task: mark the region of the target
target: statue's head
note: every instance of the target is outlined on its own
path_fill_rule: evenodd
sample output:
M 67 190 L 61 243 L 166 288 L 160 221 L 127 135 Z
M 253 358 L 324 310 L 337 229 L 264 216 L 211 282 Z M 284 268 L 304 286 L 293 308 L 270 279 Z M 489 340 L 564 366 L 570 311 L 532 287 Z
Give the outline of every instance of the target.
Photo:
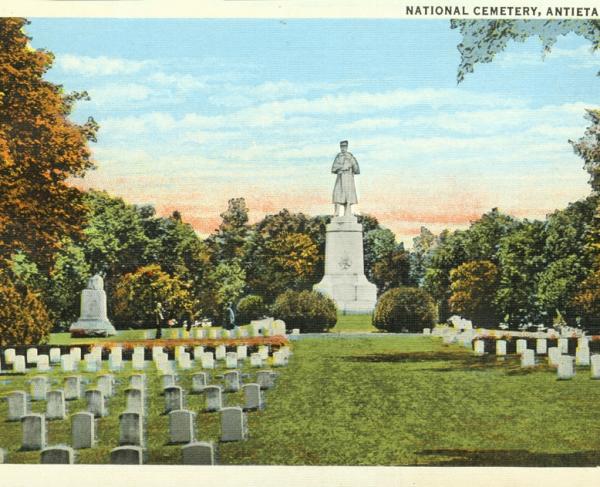
M 342 152 L 346 152 L 348 147 L 348 141 L 346 140 L 340 142 L 340 148 Z
M 103 290 L 103 278 L 98 274 L 97 274 L 89 279 L 88 278 L 87 289 L 98 290 Z

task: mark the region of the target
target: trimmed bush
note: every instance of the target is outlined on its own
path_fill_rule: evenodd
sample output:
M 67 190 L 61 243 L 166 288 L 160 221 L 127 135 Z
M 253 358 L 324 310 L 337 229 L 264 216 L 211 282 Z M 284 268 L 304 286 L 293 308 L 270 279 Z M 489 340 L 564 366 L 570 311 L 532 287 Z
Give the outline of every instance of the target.
M 381 330 L 392 332 L 420 332 L 425 328 L 431 328 L 436 323 L 437 315 L 435 304 L 431 296 L 423 289 L 412 287 L 400 287 L 398 288 L 392 288 L 380 296 L 375 309 L 373 322 L 375 327 Z
M 32 345 L 41 343 L 45 341 L 51 329 L 51 324 L 46 307 L 43 302 L 35 292 L 20 284 L 16 284 L 12 281 L 7 272 L 0 271 L 0 346 L 15 345 Z
M 240 324 L 246 324 L 253 320 L 256 320 L 264 317 L 267 313 L 263 298 L 261 296 L 251 294 L 243 297 L 237 304 L 237 317 L 236 321 Z
M 337 310 L 334 301 L 328 297 L 315 291 L 298 291 L 288 290 L 278 296 L 275 301 L 272 307 L 272 313 L 274 317 L 283 320 L 286 324 L 286 328 L 299 328 L 301 332 L 321 332 L 326 331 L 335 326 L 337 319 Z

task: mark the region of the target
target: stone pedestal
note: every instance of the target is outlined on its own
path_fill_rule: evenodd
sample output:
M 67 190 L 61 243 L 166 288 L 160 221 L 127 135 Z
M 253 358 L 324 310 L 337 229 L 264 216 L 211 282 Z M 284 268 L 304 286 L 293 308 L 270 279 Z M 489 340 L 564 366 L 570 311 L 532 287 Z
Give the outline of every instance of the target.
M 326 229 L 325 274 L 323 278 L 313 289 L 332 298 L 340 311 L 351 314 L 370 314 L 374 309 L 377 297 L 377 290 L 375 285 L 368 281 L 364 273 L 363 240 L 363 229 L 354 215 L 346 215 L 341 217 L 333 217 Z
M 72 324 L 69 330 L 72 336 L 78 336 L 82 337 L 89 336 L 107 336 L 116 334 L 116 330 L 107 318 L 107 307 L 106 294 L 103 288 L 103 281 L 101 277 L 97 275 L 89 279 L 87 288 L 82 291 L 81 296 L 81 310 L 80 317 L 77 322 Z

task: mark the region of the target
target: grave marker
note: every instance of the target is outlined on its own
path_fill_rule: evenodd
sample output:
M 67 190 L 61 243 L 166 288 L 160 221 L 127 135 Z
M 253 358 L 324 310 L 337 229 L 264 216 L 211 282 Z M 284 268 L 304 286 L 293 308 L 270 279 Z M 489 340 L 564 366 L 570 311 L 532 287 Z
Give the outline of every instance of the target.
M 22 431 L 22 443 L 21 450 L 40 450 L 46 447 L 46 428 L 44 414 L 31 413 L 21 417 Z
M 129 411 L 119 415 L 119 420 L 120 424 L 119 429 L 119 445 L 128 445 L 143 446 L 143 431 L 142 416 L 139 412 Z
M 225 388 L 224 387 L 225 392 L 236 392 L 240 390 L 240 376 L 239 371 L 235 370 L 233 371 L 229 371 L 224 374 Z
M 199 372 L 201 373 L 196 373 L 192 375 L 192 393 L 198 393 L 203 392 L 204 388 L 208 385 L 208 374 L 205 372 Z
M 574 378 L 575 372 L 573 361 L 573 357 L 566 355 L 562 355 L 559 360 L 557 372 L 557 380 L 568 380 Z
M 110 457 L 110 464 L 129 465 L 143 465 L 143 460 L 144 452 L 142 447 L 136 446 L 122 446 L 111 450 Z
M 221 386 L 211 385 L 204 388 L 204 393 L 206 397 L 206 411 L 212 412 L 221 410 L 222 406 L 222 391 Z
M 21 355 L 19 355 L 14 357 L 13 370 L 15 373 L 25 373 L 26 371 L 26 366 L 25 357 Z
M 8 394 L 7 398 L 8 404 L 8 421 L 17 421 L 21 420 L 23 416 L 27 415 L 29 412 L 29 399 L 25 391 L 13 391 Z
M 261 392 L 261 388 L 259 384 L 255 383 L 248 383 L 250 384 L 245 384 L 242 388 L 244 392 L 245 403 L 244 410 L 255 410 L 262 409 L 264 405 Z
M 179 410 L 184 408 L 183 403 L 183 391 L 181 387 L 177 386 L 171 386 L 164 389 L 165 401 L 165 414 L 175 410 Z
M 72 445 L 74 449 L 93 448 L 95 444 L 95 425 L 94 414 L 87 412 L 79 412 L 71 415 L 71 431 Z
M 85 392 L 85 397 L 87 404 L 87 411 L 91 413 L 96 417 L 103 417 L 107 415 L 103 393 L 98 389 L 90 389 Z
M 53 420 L 57 419 L 62 420 L 66 418 L 66 409 L 64 393 L 62 390 L 55 390 L 47 393 L 47 399 L 46 418 L 49 420 Z
M 248 434 L 247 427 L 247 422 L 246 415 L 240 407 L 227 407 L 221 409 L 221 442 L 246 440 Z
M 275 374 L 269 370 L 265 370 L 257 372 L 257 382 L 260 386 L 261 389 L 265 390 L 274 387 L 274 378 Z
M 48 379 L 44 376 L 36 376 L 31 379 L 31 399 L 34 401 L 46 400 L 48 385 Z
M 42 450 L 41 455 L 41 464 L 73 464 L 75 455 L 74 451 L 71 447 L 65 446 L 55 446 L 51 447 L 48 447 Z
M 81 398 L 81 380 L 80 376 L 68 376 L 64 378 L 63 386 L 64 390 L 65 400 L 76 400 Z
M 169 413 L 169 443 L 173 444 L 180 443 L 189 443 L 194 441 L 194 425 L 195 413 L 185 410 L 174 410 Z
M 195 442 L 182 446 L 182 456 L 184 465 L 215 465 L 215 457 L 213 444 L 208 442 Z

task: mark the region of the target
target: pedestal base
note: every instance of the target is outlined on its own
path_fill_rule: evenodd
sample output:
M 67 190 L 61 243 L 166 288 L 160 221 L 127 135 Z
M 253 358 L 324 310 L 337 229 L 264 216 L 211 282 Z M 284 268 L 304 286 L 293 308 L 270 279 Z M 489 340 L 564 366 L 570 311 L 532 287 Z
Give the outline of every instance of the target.
M 80 319 L 78 321 L 72 324 L 69 330 L 72 337 L 103 337 L 115 335 L 117 333 L 113 325 L 108 320 Z
M 312 288 L 332 298 L 340 311 L 352 314 L 370 314 L 374 309 L 377 298 L 377 287 L 368 281 L 364 273 L 364 266 L 362 236 L 362 225 L 358 223 L 355 215 L 346 215 L 341 217 L 334 217 L 326 228 L 325 273 L 323 279 Z
M 338 310 L 346 314 L 370 314 L 374 310 L 377 298 L 377 290 L 376 286 L 368 281 L 364 275 L 326 275 L 319 283 L 313 286 L 314 290 L 328 296 L 333 299 L 336 303 Z

